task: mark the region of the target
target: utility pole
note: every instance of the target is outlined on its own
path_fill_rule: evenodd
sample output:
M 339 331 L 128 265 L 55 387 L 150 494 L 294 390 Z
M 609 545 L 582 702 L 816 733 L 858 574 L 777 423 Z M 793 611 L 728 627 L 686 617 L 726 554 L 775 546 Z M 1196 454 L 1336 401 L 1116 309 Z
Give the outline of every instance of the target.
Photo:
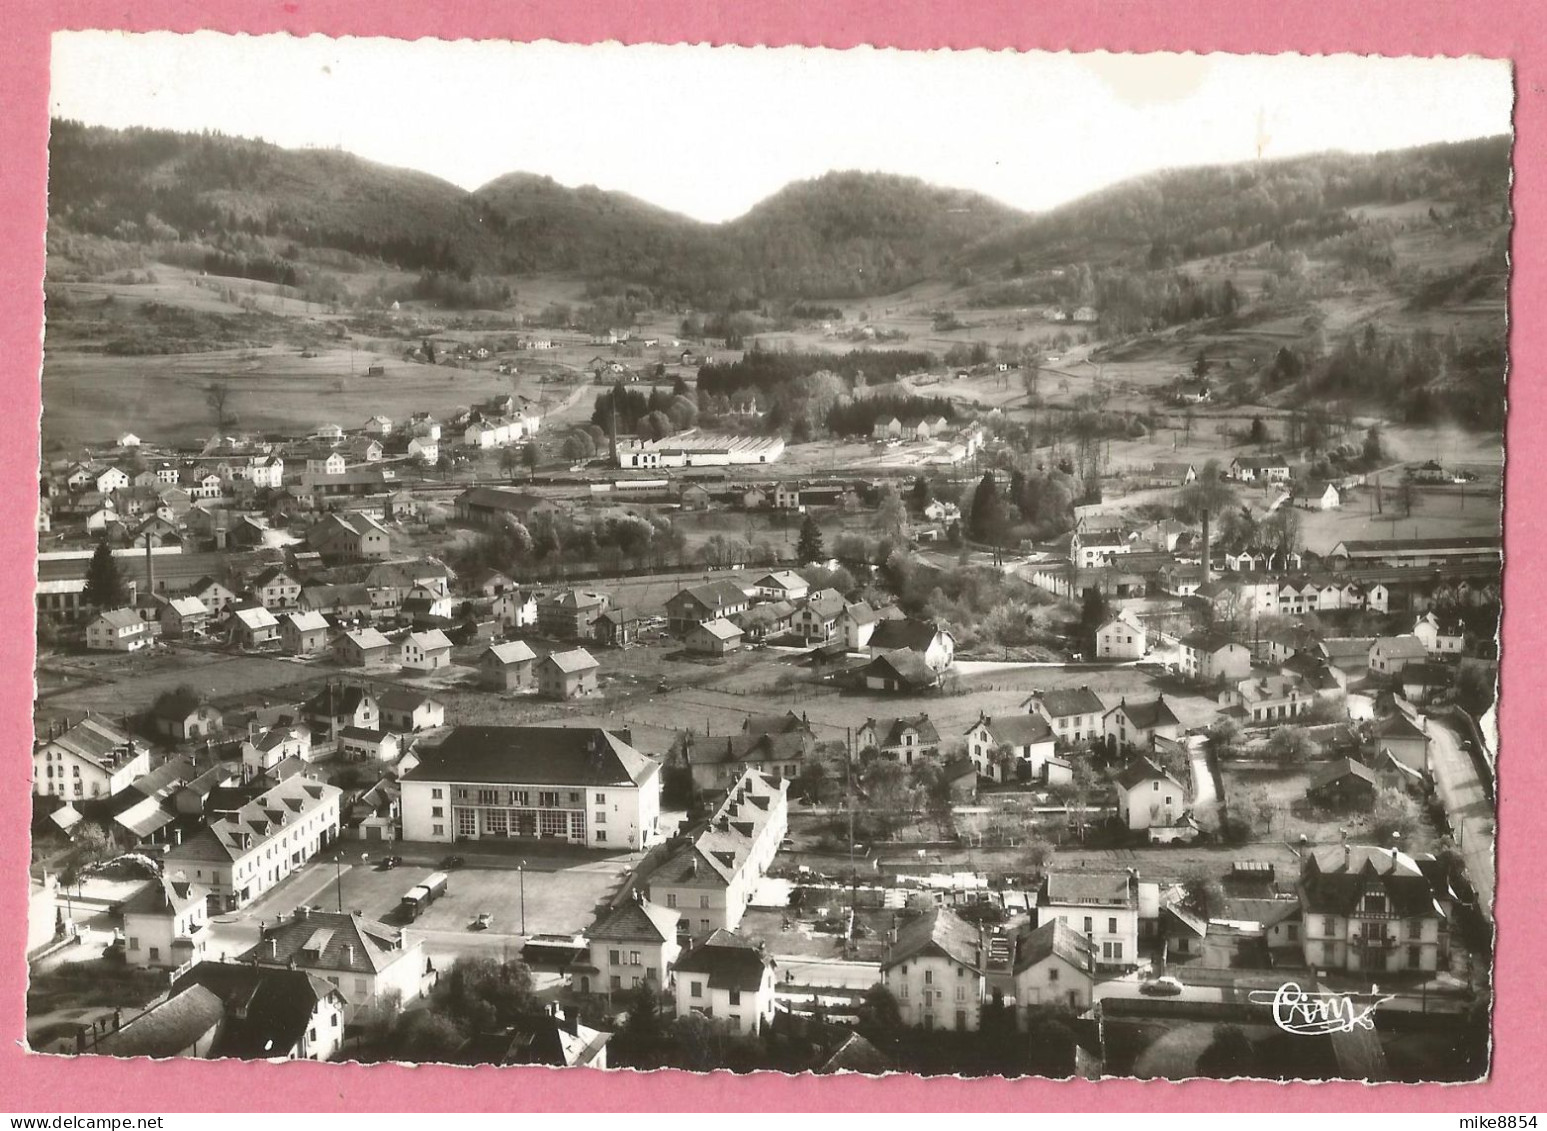
M 846 727 L 846 760 L 847 764 L 846 785 L 846 792 L 848 799 L 848 829 L 851 896 L 850 918 L 845 943 L 846 952 L 852 945 L 854 923 L 857 907 L 857 873 L 854 860 L 855 832 L 853 749 L 853 734 L 852 727 Z

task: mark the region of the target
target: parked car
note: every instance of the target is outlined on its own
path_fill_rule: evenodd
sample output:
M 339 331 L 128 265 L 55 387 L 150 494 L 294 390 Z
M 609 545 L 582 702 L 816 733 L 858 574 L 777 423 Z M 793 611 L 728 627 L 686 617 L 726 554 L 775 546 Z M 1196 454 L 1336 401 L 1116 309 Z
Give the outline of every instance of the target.
M 1140 992 L 1147 995 L 1158 996 L 1177 996 L 1183 992 L 1184 986 L 1180 980 L 1172 976 L 1161 976 L 1140 984 Z
M 465 865 L 465 859 L 459 855 L 450 855 L 443 859 L 440 866 L 443 870 L 459 868 Z

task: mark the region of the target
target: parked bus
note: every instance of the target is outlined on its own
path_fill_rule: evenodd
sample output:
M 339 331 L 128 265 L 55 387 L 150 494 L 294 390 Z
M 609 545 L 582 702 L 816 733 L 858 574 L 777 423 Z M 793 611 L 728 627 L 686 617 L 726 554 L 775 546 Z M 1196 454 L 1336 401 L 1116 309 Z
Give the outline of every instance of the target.
M 430 903 L 432 899 L 427 889 L 421 885 L 416 885 L 401 897 L 400 905 L 408 921 L 414 921 Z
M 449 881 L 448 875 L 442 871 L 432 874 L 419 884 L 409 890 L 400 900 L 400 905 L 409 921 L 415 921 L 431 903 L 447 892 Z

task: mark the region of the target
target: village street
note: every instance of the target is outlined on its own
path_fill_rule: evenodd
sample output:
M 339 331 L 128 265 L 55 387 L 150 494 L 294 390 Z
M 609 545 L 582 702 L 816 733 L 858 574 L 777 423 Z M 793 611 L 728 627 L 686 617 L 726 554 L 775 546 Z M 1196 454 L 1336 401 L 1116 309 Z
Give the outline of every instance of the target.
M 1456 842 L 1466 861 L 1467 872 L 1477 893 L 1480 909 L 1491 922 L 1495 881 L 1495 821 L 1493 809 L 1471 754 L 1462 748 L 1462 739 L 1451 727 L 1432 718 L 1429 722 L 1431 766 L 1437 790 L 1445 806 Z

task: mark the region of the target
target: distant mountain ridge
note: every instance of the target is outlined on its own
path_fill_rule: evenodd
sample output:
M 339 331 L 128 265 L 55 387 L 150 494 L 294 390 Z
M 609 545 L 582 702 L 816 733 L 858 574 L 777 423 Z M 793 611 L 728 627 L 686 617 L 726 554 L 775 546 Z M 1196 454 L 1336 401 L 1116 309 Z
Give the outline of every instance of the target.
M 336 150 L 291 150 L 249 139 L 144 129 L 114 130 L 55 120 L 50 149 L 50 222 L 62 229 L 143 243 L 185 241 L 225 252 L 288 257 L 310 250 L 343 252 L 410 270 L 482 274 L 575 273 L 602 289 L 649 288 L 656 298 L 735 307 L 770 298 L 850 298 L 881 294 L 958 271 L 1031 267 L 1094 257 L 1208 254 L 1271 238 L 1297 224 L 1313 225 L 1359 203 L 1437 196 L 1490 196 L 1508 192 L 1509 138 L 1495 138 L 1365 156 L 1330 154 L 1250 165 L 1178 170 L 1134 179 L 1043 214 L 1028 214 L 980 194 L 890 174 L 839 171 L 789 185 L 731 222 L 707 224 L 617 192 L 568 187 L 536 174 L 508 173 L 471 192 L 424 173 L 384 166 Z

